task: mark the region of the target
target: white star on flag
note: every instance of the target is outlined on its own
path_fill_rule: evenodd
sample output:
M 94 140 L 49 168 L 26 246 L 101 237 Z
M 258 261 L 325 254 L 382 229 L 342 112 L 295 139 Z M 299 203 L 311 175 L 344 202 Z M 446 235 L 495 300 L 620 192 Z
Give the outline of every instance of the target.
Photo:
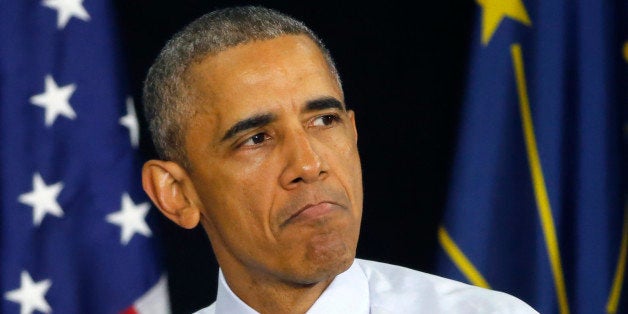
M 83 0 L 43 0 L 42 5 L 43 5 L 52 9 L 57 10 L 57 29 L 63 29 L 66 25 L 71 17 L 75 17 L 84 21 L 90 20 L 90 16 L 83 6 Z
M 46 75 L 45 80 L 45 92 L 41 94 L 35 95 L 30 98 L 30 102 L 34 105 L 39 106 L 45 109 L 45 125 L 48 127 L 53 124 L 58 115 L 62 115 L 70 119 L 76 119 L 76 114 L 68 101 L 76 89 L 76 84 L 70 84 L 60 88 L 51 75 Z
M 33 207 L 33 223 L 35 226 L 39 226 L 45 215 L 50 214 L 59 218 L 65 214 L 56 199 L 63 188 L 63 183 L 60 182 L 47 186 L 38 172 L 33 175 L 33 189 L 31 192 L 22 194 L 19 197 L 19 202 Z
M 135 109 L 134 104 L 132 97 L 128 97 L 126 101 L 126 105 L 127 113 L 126 115 L 119 119 L 119 123 L 129 129 L 130 140 L 133 147 L 138 147 L 139 143 L 139 126 Z
M 52 283 L 49 279 L 43 280 L 35 283 L 28 272 L 23 270 L 21 273 L 21 279 L 20 288 L 11 291 L 5 292 L 5 299 L 20 304 L 20 314 L 31 314 L 35 309 L 44 313 L 51 313 L 51 308 L 45 298 L 45 296 Z
M 112 213 L 106 216 L 107 222 L 117 225 L 121 228 L 121 242 L 124 246 L 128 243 L 135 233 L 141 234 L 147 237 L 150 237 L 152 233 L 145 220 L 147 214 L 150 207 L 149 203 L 145 202 L 138 205 L 134 204 L 128 193 L 124 193 L 122 197 L 122 208 L 117 212 Z

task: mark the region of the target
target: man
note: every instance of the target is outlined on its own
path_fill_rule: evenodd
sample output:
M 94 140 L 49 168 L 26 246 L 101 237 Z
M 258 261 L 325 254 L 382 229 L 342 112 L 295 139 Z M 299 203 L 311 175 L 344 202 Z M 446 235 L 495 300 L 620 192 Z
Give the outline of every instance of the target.
M 300 22 L 275 11 L 259 7 L 235 7 L 212 12 L 193 22 L 168 42 L 149 71 L 144 87 L 144 106 L 159 159 L 146 162 L 142 172 L 144 189 L 163 214 L 184 228 L 193 228 L 200 222 L 208 236 L 220 267 L 217 301 L 199 313 L 443 313 L 462 312 L 537 313 L 523 302 L 506 294 L 479 288 L 405 268 L 355 258 L 362 210 L 362 181 L 354 113 L 345 106 L 340 79 L 330 54 L 315 34 Z

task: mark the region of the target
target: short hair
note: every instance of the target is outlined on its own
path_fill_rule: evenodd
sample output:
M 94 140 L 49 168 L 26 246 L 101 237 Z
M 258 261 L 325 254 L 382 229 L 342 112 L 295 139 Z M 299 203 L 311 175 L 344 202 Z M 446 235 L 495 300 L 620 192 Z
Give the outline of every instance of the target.
M 209 55 L 218 53 L 234 46 L 257 40 L 266 40 L 285 35 L 306 35 L 318 45 L 340 87 L 341 83 L 337 69 L 328 50 L 316 34 L 301 22 L 287 15 L 268 8 L 256 6 L 244 6 L 224 8 L 208 13 L 195 20 L 173 36 L 165 45 L 148 71 L 143 88 L 143 100 L 144 112 L 156 153 L 160 159 L 176 162 L 191 171 L 191 166 L 186 154 L 184 137 L 189 119 L 194 115 L 195 110 L 190 103 L 185 80 L 187 71 L 191 65 Z

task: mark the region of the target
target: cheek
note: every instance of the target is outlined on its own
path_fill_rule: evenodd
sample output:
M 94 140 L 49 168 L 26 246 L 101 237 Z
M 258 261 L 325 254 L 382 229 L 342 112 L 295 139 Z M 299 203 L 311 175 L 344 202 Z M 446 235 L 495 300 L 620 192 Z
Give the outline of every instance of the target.
M 342 148 L 337 151 L 340 158 L 338 160 L 341 164 L 342 169 L 340 175 L 346 186 L 345 187 L 351 194 L 352 202 L 356 209 L 357 210 L 361 210 L 362 206 L 362 172 L 358 149 L 355 141 L 345 143 L 345 144 Z
M 335 143 L 330 151 L 330 156 L 341 168 L 342 176 L 346 176 L 345 179 L 349 180 L 353 184 L 361 185 L 361 165 L 356 143 L 349 138 L 345 141 L 336 142 Z
M 211 235 L 229 250 L 234 252 L 238 251 L 237 255 L 246 254 L 242 252 L 252 252 L 258 249 L 250 245 L 268 243 L 269 203 L 268 197 L 269 193 L 263 189 L 266 185 L 252 177 L 244 179 L 232 178 L 221 180 L 222 186 L 210 191 L 204 196 L 205 214 L 208 219 L 207 223 L 212 230 Z
M 273 192 L 275 176 L 272 167 L 262 160 L 251 160 L 246 163 L 232 163 L 228 162 L 223 164 L 220 171 L 224 174 L 220 181 L 222 186 L 216 191 L 220 194 L 213 193 L 215 197 L 222 199 L 221 209 L 226 211 L 232 225 L 236 224 L 240 227 L 246 227 L 252 233 L 267 232 L 270 212 L 273 202 Z

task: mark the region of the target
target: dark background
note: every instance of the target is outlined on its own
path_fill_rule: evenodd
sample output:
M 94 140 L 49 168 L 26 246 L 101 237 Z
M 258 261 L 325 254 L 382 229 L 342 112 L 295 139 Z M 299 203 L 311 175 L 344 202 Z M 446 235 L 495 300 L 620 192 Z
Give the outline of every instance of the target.
M 175 1 L 136 0 L 116 2 L 133 95 L 141 111 L 141 85 L 148 68 L 168 38 L 192 20 L 213 9 L 235 4 L 259 4 L 282 11 L 303 21 L 321 37 L 331 51 L 341 75 L 347 105 L 356 111 L 360 150 L 364 174 L 364 208 L 362 229 L 357 256 L 400 265 L 428 272 L 434 272 L 434 259 L 437 248 L 436 231 L 447 197 L 447 184 L 455 148 L 460 111 L 466 76 L 466 62 L 476 8 L 472 1 L 446 1 L 414 2 L 413 6 L 396 4 L 392 1 L 360 2 L 236 1 L 203 1 L 183 0 Z M 192 230 L 182 229 L 158 215 L 154 215 L 162 228 L 158 234 L 163 240 L 166 250 L 164 258 L 169 274 L 171 298 L 174 313 L 189 313 L 211 303 L 215 298 L 217 267 L 208 240 L 200 227 Z M 153 148 L 146 135 L 145 122 L 139 119 L 143 130 L 140 146 L 147 159 L 153 156 Z

